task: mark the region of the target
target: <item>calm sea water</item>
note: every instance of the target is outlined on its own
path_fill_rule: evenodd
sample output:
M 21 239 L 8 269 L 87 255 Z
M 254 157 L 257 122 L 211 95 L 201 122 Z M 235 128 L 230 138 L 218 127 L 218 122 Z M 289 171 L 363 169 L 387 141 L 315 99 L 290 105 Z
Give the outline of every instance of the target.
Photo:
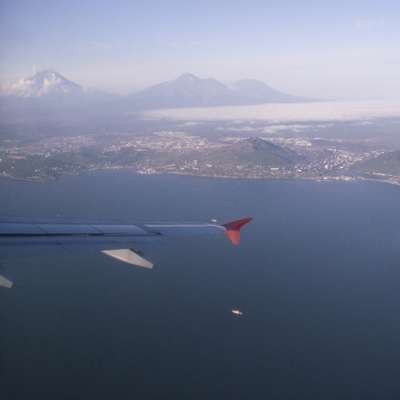
M 400 188 L 372 183 L 337 183 L 244 181 L 218 180 L 169 176 L 136 176 L 127 171 L 98 173 L 77 177 L 65 177 L 59 182 L 37 184 L 0 180 L 0 201 L 1 217 L 55 217 L 79 219 L 115 219 L 127 221 L 205 221 L 215 218 L 223 221 L 250 215 L 256 219 L 244 232 L 241 246 L 234 249 L 224 237 L 179 240 L 145 249 L 147 257 L 156 262 L 156 268 L 151 271 L 130 267 L 98 254 L 74 254 L 61 252 L 57 256 L 41 255 L 37 257 L 6 260 L 4 266 L 17 282 L 14 290 L 0 290 L 0 399 L 21 399 L 197 398 L 236 399 L 262 398 L 275 399 L 400 399 Z M 245 313 L 241 319 L 231 315 L 231 308 L 239 308 Z

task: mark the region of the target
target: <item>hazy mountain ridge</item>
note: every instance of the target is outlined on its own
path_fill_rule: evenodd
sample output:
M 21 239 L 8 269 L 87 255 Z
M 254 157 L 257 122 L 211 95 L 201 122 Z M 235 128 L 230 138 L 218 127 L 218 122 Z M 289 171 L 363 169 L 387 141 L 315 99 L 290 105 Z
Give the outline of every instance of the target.
M 211 78 L 200 78 L 192 74 L 186 73 L 174 80 L 158 84 L 127 96 L 125 100 L 127 104 L 133 108 L 142 109 L 174 108 L 189 107 L 206 107 L 230 105 L 246 105 L 259 104 L 271 102 L 296 102 L 307 101 L 307 99 L 289 95 L 272 88 L 260 81 L 250 79 L 238 81 L 229 86 Z
M 230 91 L 226 86 L 214 79 L 201 79 L 191 74 L 183 74 L 175 80 L 165 82 L 152 86 L 141 91 L 127 96 L 125 100 L 130 107 L 143 109 L 164 108 L 188 107 L 203 106 L 215 106 L 223 104 L 229 99 Z
M 186 73 L 173 80 L 160 83 L 126 96 L 119 96 L 119 103 L 135 109 L 142 109 L 209 106 L 228 105 L 259 104 L 265 102 L 288 102 L 305 101 L 306 99 L 286 94 L 272 88 L 262 82 L 254 80 L 243 80 L 233 83 L 230 87 L 215 79 L 209 78 L 200 78 L 190 73 Z M 10 96 L 19 98 L 44 99 L 51 97 L 65 98 L 90 97 L 107 97 L 101 100 L 109 100 L 111 95 L 105 96 L 105 93 L 84 87 L 70 80 L 53 70 L 45 70 L 36 73 L 32 76 L 22 79 L 6 88 L 0 88 L 2 96 Z
M 245 79 L 234 82 L 231 86 L 240 100 L 245 104 L 261 104 L 267 102 L 278 102 L 287 103 L 311 101 L 311 99 L 290 95 L 277 90 L 269 86 L 263 82 L 258 80 L 252 79 Z

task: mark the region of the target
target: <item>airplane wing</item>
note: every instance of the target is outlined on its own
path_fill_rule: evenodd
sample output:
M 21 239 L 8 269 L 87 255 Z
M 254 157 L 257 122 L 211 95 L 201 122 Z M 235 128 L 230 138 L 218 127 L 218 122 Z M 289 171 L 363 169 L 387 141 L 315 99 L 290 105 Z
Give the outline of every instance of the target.
M 169 237 L 174 237 L 200 235 L 226 235 L 234 245 L 239 245 L 241 228 L 252 220 L 251 218 L 244 218 L 221 225 L 214 223 L 205 223 L 195 224 L 191 223 L 173 224 L 143 224 L 139 225 L 129 224 L 90 224 L 68 223 L 31 222 L 27 221 L 19 222 L 0 222 L 0 253 L 2 247 L 22 247 L 29 248 L 34 247 L 38 248 L 52 246 L 67 248 L 75 248 L 79 246 L 91 246 L 99 249 L 104 254 L 126 263 L 145 268 L 152 268 L 153 264 L 142 256 L 141 252 L 136 249 L 137 244 L 159 240 Z M 13 285 L 12 281 L 0 274 L 0 286 L 9 288 Z

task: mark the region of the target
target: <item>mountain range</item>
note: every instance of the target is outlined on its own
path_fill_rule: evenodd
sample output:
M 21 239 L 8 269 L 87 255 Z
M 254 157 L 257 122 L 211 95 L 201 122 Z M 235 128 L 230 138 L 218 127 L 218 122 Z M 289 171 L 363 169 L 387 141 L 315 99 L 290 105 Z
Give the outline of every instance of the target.
M 209 107 L 229 105 L 248 105 L 272 102 L 301 102 L 309 100 L 289 95 L 274 89 L 262 82 L 253 80 L 241 80 L 229 86 L 214 79 L 204 79 L 191 74 L 184 74 L 174 80 L 161 83 L 125 96 L 112 94 L 86 88 L 70 80 L 53 70 L 44 70 L 9 86 L 0 88 L 0 137 L 31 136 L 57 134 L 66 134 L 70 132 L 90 132 L 97 133 L 104 132 L 133 131 L 139 127 L 143 131 L 150 123 L 142 123 L 141 112 L 147 110 L 186 107 Z
M 49 100 L 64 103 L 81 101 L 97 103 L 113 101 L 124 109 L 138 110 L 162 108 L 191 107 L 206 107 L 230 105 L 247 105 L 274 102 L 304 102 L 308 99 L 289 95 L 274 89 L 259 80 L 241 80 L 229 86 L 211 78 L 203 79 L 189 73 L 184 74 L 171 81 L 163 82 L 127 96 L 117 96 L 86 88 L 66 78 L 54 70 L 43 70 L 30 77 L 22 79 L 1 91 L 3 103 L 6 99 L 20 99 L 44 102 Z
M 127 96 L 124 101 L 135 108 L 142 109 L 168 108 L 191 107 L 207 107 L 233 105 L 248 105 L 275 102 L 296 102 L 307 101 L 306 99 L 289 95 L 272 88 L 260 81 L 254 80 L 243 80 L 236 82 L 229 86 L 222 83 L 217 80 L 210 78 L 203 79 L 192 74 L 186 73 L 174 80 L 165 82 L 152 86 L 141 91 Z

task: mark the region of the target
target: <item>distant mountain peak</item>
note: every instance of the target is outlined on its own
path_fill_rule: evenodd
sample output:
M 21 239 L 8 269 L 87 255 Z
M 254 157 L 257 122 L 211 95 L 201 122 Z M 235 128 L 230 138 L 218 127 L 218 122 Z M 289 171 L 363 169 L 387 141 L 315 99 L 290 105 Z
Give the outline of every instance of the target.
M 50 69 L 46 69 L 37 72 L 31 77 L 29 78 L 38 78 L 55 77 L 59 77 L 63 79 L 66 79 L 61 74 L 54 70 Z
M 9 87 L 8 94 L 20 97 L 41 97 L 51 95 L 80 94 L 84 92 L 84 89 L 79 85 L 69 80 L 54 70 L 47 69 L 38 72 L 32 76 L 21 79 L 16 83 Z
M 176 80 L 177 81 L 196 81 L 200 80 L 200 78 L 191 73 L 183 73 L 183 74 L 179 76 Z

